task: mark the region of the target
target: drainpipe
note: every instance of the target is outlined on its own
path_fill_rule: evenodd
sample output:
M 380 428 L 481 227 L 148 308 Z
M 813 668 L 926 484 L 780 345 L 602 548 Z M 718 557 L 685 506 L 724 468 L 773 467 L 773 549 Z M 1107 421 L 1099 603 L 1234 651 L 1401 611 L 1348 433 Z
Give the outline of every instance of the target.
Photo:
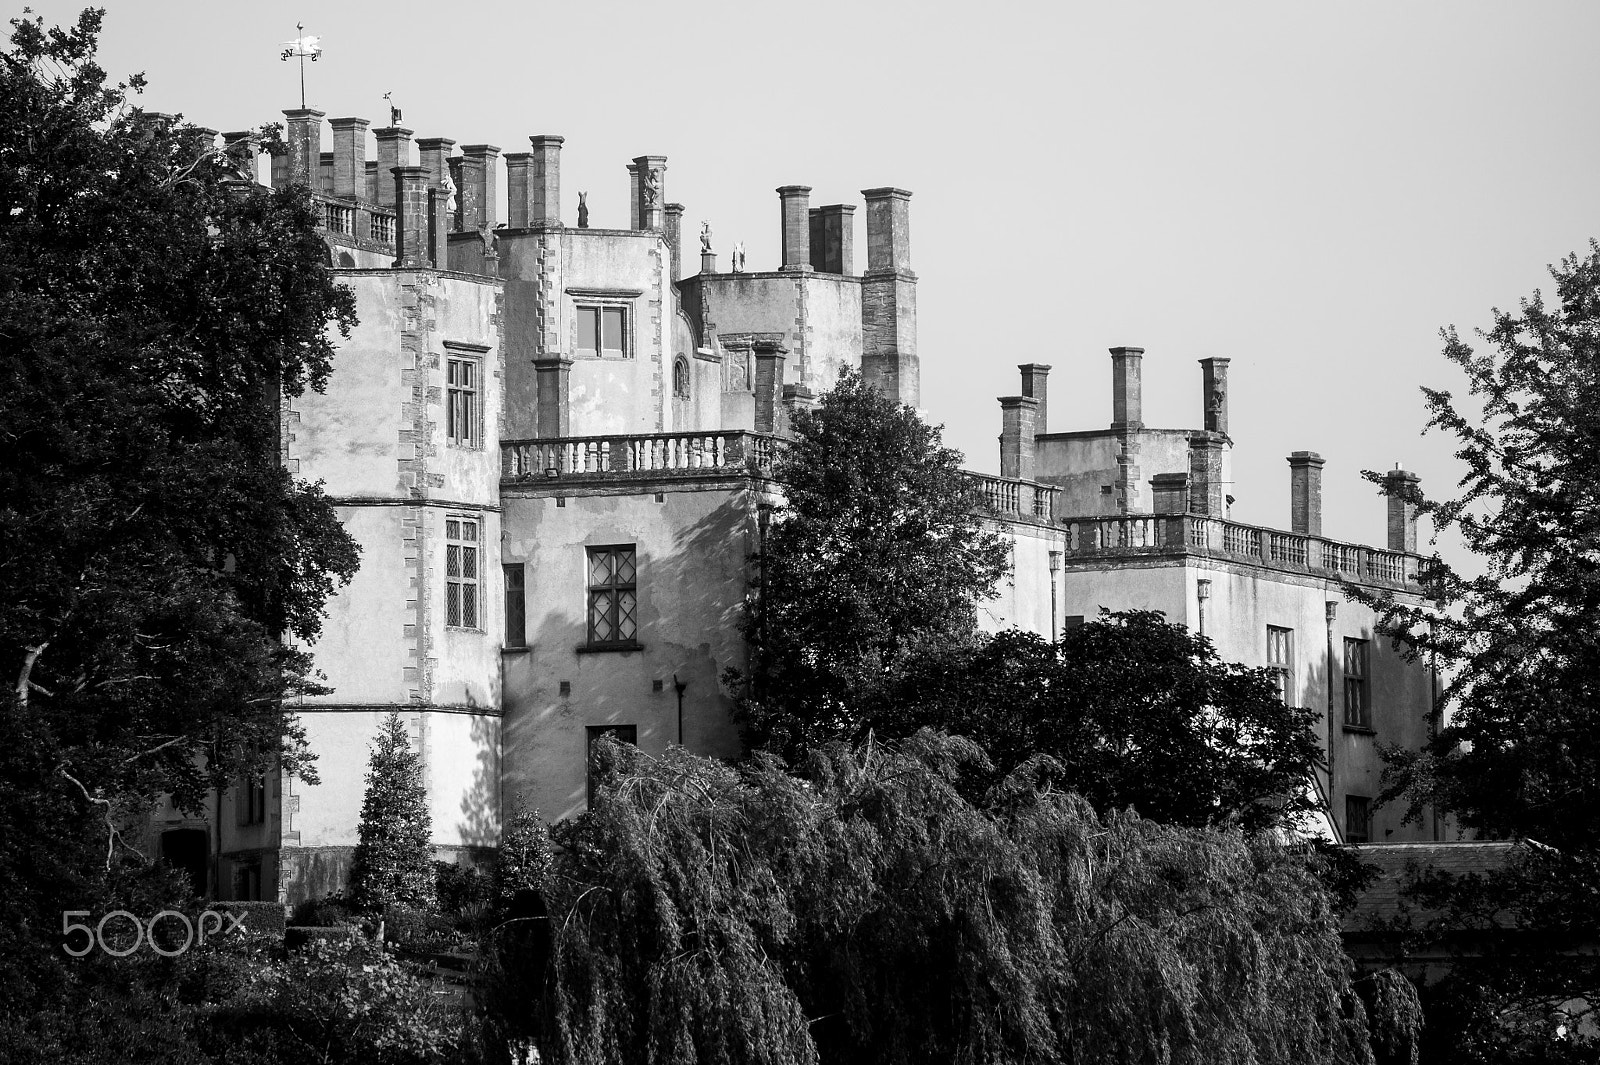
M 1197 580 L 1198 618 L 1198 633 L 1203 639 L 1206 635 L 1206 603 L 1210 597 L 1211 579 L 1202 578 Z
M 1327 718 L 1327 799 L 1329 806 L 1328 817 L 1342 843 L 1342 831 L 1338 823 L 1335 808 L 1335 672 L 1337 665 L 1334 648 L 1334 628 L 1337 617 L 1338 601 L 1330 600 L 1325 602 L 1326 638 L 1326 652 L 1328 667 Z
M 1057 643 L 1061 632 L 1058 616 L 1058 604 L 1057 583 L 1062 561 L 1062 551 L 1052 550 L 1049 554 L 1049 564 L 1051 607 L 1051 644 Z
M 678 719 L 677 723 L 678 741 L 680 748 L 684 743 L 683 697 L 688 684 L 679 680 L 677 674 L 673 673 L 673 680 L 677 698 L 677 709 Z

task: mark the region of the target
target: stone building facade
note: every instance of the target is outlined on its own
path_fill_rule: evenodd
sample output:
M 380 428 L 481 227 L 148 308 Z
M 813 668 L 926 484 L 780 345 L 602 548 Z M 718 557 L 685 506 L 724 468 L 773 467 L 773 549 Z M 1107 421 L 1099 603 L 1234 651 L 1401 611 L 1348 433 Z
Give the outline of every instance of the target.
M 655 753 L 676 742 L 705 755 L 737 757 L 741 747 L 721 673 L 745 663 L 737 631 L 767 510 L 780 500 L 769 470 L 789 417 L 852 367 L 895 399 L 916 406 L 920 380 L 907 190 L 864 190 L 865 269 L 856 272 L 853 204 L 810 205 L 806 186 L 778 188 L 783 255 L 776 269 L 720 271 L 707 234 L 688 275 L 682 206 L 666 199 L 667 159 L 643 154 L 628 163 L 628 227 L 590 228 L 586 205 L 574 218 L 561 193 L 562 136 L 530 136 L 527 151 L 508 152 L 305 110 L 287 111 L 287 149 L 271 161 L 274 184 L 310 184 L 322 210 L 330 261 L 355 293 L 361 323 L 339 350 L 326 394 L 301 396 L 283 406 L 283 461 L 301 477 L 321 481 L 362 550 L 360 573 L 333 601 L 314 656 L 331 692 L 295 705 L 317 758 L 318 785 L 285 778 L 242 784 L 217 800 L 210 819 L 214 893 L 297 901 L 342 887 L 355 841 L 370 742 L 383 715 L 399 710 L 423 756 L 436 845 L 441 855 L 474 862 L 495 847 L 502 818 L 527 805 L 556 820 L 588 804 L 588 747 L 609 730 Z M 1119 347 L 1113 421 L 1106 431 L 1049 433 L 1045 365 L 1022 366 L 1022 396 L 1002 399 L 1002 477 L 983 477 L 992 519 L 1015 543 L 1014 568 L 988 618 L 1047 634 L 1105 607 L 1152 607 L 1205 630 L 1228 659 L 1283 666 L 1288 697 L 1326 710 L 1334 779 L 1321 781 L 1335 835 L 1347 832 L 1344 802 L 1376 794 L 1374 740 L 1420 743 L 1432 704 L 1431 677 L 1393 657 L 1371 634 L 1371 616 L 1338 594 L 1348 578 L 1414 595 L 1414 540 L 1380 551 L 1320 539 L 1315 456 L 1292 459 L 1299 509 L 1291 532 L 1256 529 L 1227 521 L 1226 359 L 1205 360 L 1204 429 L 1148 429 L 1139 418 L 1140 350 Z M 1412 838 L 1417 829 L 1381 820 L 1378 838 Z M 255 152 L 247 134 L 226 135 L 242 162 Z

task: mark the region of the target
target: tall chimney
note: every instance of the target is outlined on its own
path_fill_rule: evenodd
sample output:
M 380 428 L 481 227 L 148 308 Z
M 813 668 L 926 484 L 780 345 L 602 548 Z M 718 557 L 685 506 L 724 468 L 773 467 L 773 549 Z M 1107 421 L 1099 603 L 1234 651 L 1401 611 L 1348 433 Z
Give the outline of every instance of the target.
M 1045 364 L 1020 364 L 1019 368 L 1021 376 L 1023 396 L 1037 400 L 1037 411 L 1035 421 L 1035 432 L 1039 434 L 1048 432 L 1047 407 L 1047 378 L 1052 366 Z
M 377 159 L 379 175 L 378 188 L 378 206 L 395 208 L 398 185 L 387 179 L 395 167 L 410 167 L 412 130 L 392 125 L 374 131 L 377 142 Z
M 803 271 L 811 269 L 809 195 L 811 188 L 807 186 L 790 185 L 777 188 L 781 204 L 782 238 L 782 260 L 781 269 L 785 271 Z
M 1038 400 L 1024 395 L 999 398 L 1002 409 L 1001 456 L 1001 476 L 1033 480 L 1036 469 L 1035 427 L 1039 404 Z
M 1211 357 L 1199 360 L 1203 374 L 1203 396 L 1204 426 L 1209 431 L 1228 435 L 1228 367 L 1230 360 L 1224 357 Z
M 1190 465 L 1189 474 L 1189 512 L 1216 517 L 1225 517 L 1224 489 L 1222 463 L 1223 439 L 1219 434 L 1202 431 L 1188 435 Z
M 474 144 L 462 146 L 462 186 L 457 193 L 461 197 L 462 225 L 464 229 L 474 231 L 493 228 L 497 203 L 499 147 L 487 144 Z
M 565 138 L 558 135 L 534 135 L 529 138 L 532 149 L 529 175 L 528 210 L 528 223 L 529 227 L 544 225 L 561 226 L 560 175 L 560 152 Z
M 396 207 L 396 247 L 397 257 L 394 265 L 398 268 L 425 268 L 431 265 L 432 250 L 429 241 L 429 183 L 427 170 L 420 166 L 397 166 L 390 169 L 393 175 L 392 192 Z
M 867 270 L 862 276 L 863 378 L 891 398 L 914 407 L 920 404 L 920 365 L 917 348 L 916 313 L 916 274 L 911 270 L 909 226 L 909 191 L 891 187 L 862 190 L 866 203 Z
M 664 176 L 666 168 L 666 156 L 642 155 L 632 160 L 637 202 L 637 217 L 636 230 L 658 231 L 662 228 L 664 219 L 663 213 L 665 196 Z
M 665 218 L 663 236 L 670 250 L 670 275 L 669 280 L 675 282 L 680 279 L 682 272 L 681 232 L 682 228 L 682 218 L 685 212 L 685 206 L 679 203 L 665 204 L 664 213 Z
M 283 111 L 287 119 L 287 134 L 288 158 L 285 179 L 288 185 L 305 185 L 316 189 L 321 156 L 320 137 L 323 112 L 312 109 L 293 109 Z
M 1292 452 L 1288 459 L 1291 471 L 1291 531 L 1299 535 L 1322 536 L 1322 511 L 1321 490 L 1322 468 L 1326 461 L 1317 453 L 1306 451 Z
M 810 209 L 810 259 L 813 269 L 819 272 L 851 276 L 853 272 L 853 215 L 856 209 L 854 205 L 834 204 Z
M 1403 469 L 1398 466 L 1384 475 L 1384 488 L 1387 498 L 1387 548 L 1392 551 L 1401 551 L 1414 554 L 1417 550 L 1417 503 L 1419 499 L 1420 478 L 1417 474 Z
M 365 193 L 363 198 L 367 203 L 377 204 L 381 182 L 379 176 L 379 166 L 377 160 L 368 160 L 365 164 Z
M 442 185 L 449 172 L 448 162 L 456 142 L 449 138 L 438 137 L 418 138 L 416 144 L 418 149 L 420 165 L 428 171 L 431 184 Z
M 509 153 L 504 156 L 507 174 L 507 198 L 508 202 L 507 221 L 508 228 L 515 230 L 528 228 L 530 218 L 529 206 L 532 162 L 532 153 Z
M 332 196 L 335 182 L 335 167 L 334 152 L 321 152 L 319 158 L 318 177 L 316 191 L 324 195 Z
M 365 198 L 366 136 L 370 124 L 368 120 L 354 117 L 331 119 L 334 148 L 334 173 L 333 196 L 353 200 Z
M 224 132 L 224 150 L 230 165 L 241 178 L 253 184 L 259 184 L 257 162 L 260 152 L 260 137 L 252 130 Z
M 1124 346 L 1109 349 L 1113 362 L 1113 414 L 1111 428 L 1115 430 L 1142 429 L 1142 378 L 1141 366 L 1144 348 Z

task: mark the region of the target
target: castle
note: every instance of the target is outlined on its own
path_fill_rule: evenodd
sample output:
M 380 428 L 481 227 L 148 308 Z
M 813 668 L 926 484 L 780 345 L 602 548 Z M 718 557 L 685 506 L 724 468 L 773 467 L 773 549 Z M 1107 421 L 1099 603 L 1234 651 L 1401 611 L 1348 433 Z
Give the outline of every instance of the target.
M 156 826 L 175 861 L 206 831 L 204 863 L 190 862 L 216 895 L 297 901 L 342 887 L 356 837 L 370 742 L 383 715 L 399 709 L 422 756 L 439 854 L 472 862 L 495 847 L 502 818 L 526 804 L 553 820 L 583 811 L 589 799 L 588 746 L 608 731 L 655 752 L 674 742 L 706 756 L 737 757 L 743 750 L 720 674 L 745 662 L 738 627 L 768 511 L 782 499 L 769 470 L 789 419 L 851 367 L 890 397 L 917 406 L 916 279 L 910 259 L 910 192 L 890 187 L 864 190 L 865 270 L 856 273 L 854 204 L 810 205 L 806 186 L 778 188 L 783 258 L 774 270 L 719 269 L 708 232 L 700 235 L 696 273 L 686 273 L 682 205 L 667 201 L 665 157 L 642 155 L 629 162 L 629 227 L 589 228 L 586 204 L 573 217 L 561 193 L 562 136 L 531 136 L 525 153 L 455 142 L 305 109 L 287 111 L 286 148 L 272 157 L 272 183 L 310 185 L 321 208 L 330 264 L 356 295 L 360 324 L 340 347 L 327 391 L 284 401 L 282 459 L 299 477 L 321 481 L 362 551 L 360 573 L 334 600 L 314 657 L 332 693 L 297 702 L 321 781 L 314 787 L 287 775 L 246 782 L 216 798 L 205 819 L 165 810 Z M 1420 746 L 1434 723 L 1435 678 L 1373 636 L 1373 612 L 1341 595 L 1344 580 L 1418 599 L 1415 508 L 1391 493 L 1384 548 L 1337 543 L 1320 536 L 1320 457 L 1305 451 L 1290 455 L 1291 529 L 1271 530 L 1229 521 L 1228 359 L 1203 359 L 1200 429 L 1158 429 L 1142 424 L 1140 348 L 1117 347 L 1110 427 L 1057 433 L 1048 425 L 1047 365 L 1022 365 L 1020 395 L 1001 398 L 1001 477 L 981 476 L 991 520 L 1013 543 L 1013 571 L 983 612 L 987 624 L 1055 634 L 1104 608 L 1153 608 L 1210 636 L 1224 658 L 1274 669 L 1287 700 L 1322 711 L 1330 770 L 1315 781 L 1330 836 L 1351 842 L 1438 838 L 1439 825 L 1402 825 L 1396 810 L 1371 811 L 1380 769 L 1375 742 Z M 242 170 L 253 174 L 258 144 L 245 133 L 223 135 Z

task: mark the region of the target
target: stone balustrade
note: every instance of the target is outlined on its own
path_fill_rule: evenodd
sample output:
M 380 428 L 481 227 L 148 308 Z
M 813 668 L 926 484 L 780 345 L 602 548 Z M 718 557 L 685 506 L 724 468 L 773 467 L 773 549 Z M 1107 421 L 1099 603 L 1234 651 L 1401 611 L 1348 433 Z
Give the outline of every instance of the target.
M 508 441 L 502 444 L 502 477 L 509 480 L 598 479 L 621 475 L 646 476 L 742 475 L 770 471 L 777 455 L 778 441 L 770 435 L 740 430 L 721 430 L 680 433 L 598 436 Z
M 1419 558 L 1414 555 L 1333 541 L 1322 537 L 1301 535 L 1204 516 L 1130 514 L 1064 518 L 1060 521 L 1065 533 L 1067 558 L 1130 553 L 1200 553 L 1256 563 L 1283 570 L 1311 572 L 1350 580 L 1414 585 Z
M 1057 487 L 1033 481 L 967 472 L 966 476 L 979 484 L 983 493 L 986 510 L 995 516 L 1024 518 L 1047 522 L 1051 520 L 1055 507 L 1055 500 L 1061 490 Z
M 393 209 L 362 201 L 345 200 L 318 194 L 312 196 L 320 208 L 323 226 L 329 233 L 351 238 L 351 242 L 359 246 L 380 245 L 393 252 L 395 238 L 396 214 Z

